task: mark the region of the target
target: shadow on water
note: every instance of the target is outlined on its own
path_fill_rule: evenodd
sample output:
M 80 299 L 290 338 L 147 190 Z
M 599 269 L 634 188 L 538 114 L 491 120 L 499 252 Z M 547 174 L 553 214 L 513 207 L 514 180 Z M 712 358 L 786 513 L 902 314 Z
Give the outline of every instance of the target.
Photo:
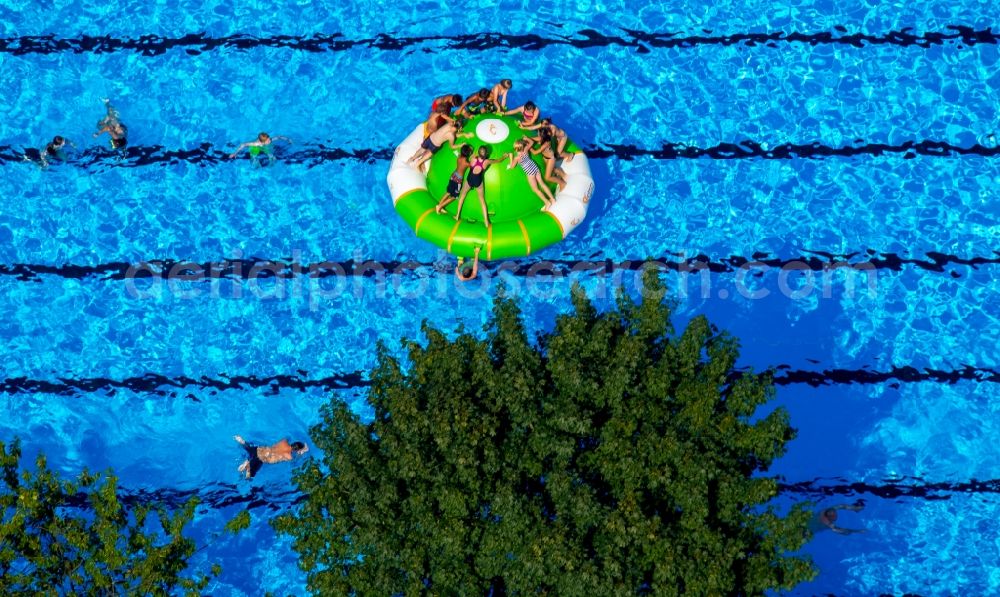
M 608 197 L 614 183 L 611 177 L 609 160 L 595 159 L 588 154 L 588 161 L 594 183 L 594 188 L 589 205 L 587 216 L 583 221 L 571 234 L 580 237 L 589 235 L 592 226 L 599 225 L 608 208 Z M 597 128 L 598 123 L 585 119 L 576 120 L 571 122 L 556 116 L 554 120 L 556 124 L 565 130 L 569 138 L 577 145 L 586 149 L 593 145 L 593 140 L 600 137 L 600 132 Z

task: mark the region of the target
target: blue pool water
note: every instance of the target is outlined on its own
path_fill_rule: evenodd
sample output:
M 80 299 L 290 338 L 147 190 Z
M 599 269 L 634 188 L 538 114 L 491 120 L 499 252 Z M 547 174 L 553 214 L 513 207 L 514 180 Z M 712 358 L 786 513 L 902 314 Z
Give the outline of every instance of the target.
M 617 286 L 636 292 L 634 264 L 650 258 L 672 264 L 708 263 L 709 273 L 667 274 L 680 323 L 701 312 L 742 339 L 742 367 L 777 368 L 777 402 L 789 409 L 799 434 L 773 472 L 784 477 L 783 501 L 868 502 L 863 513 L 844 516 L 843 526 L 869 528 L 864 536 L 819 535 L 806 549 L 823 573 L 794 594 L 993 594 L 999 592 L 1000 424 L 996 415 L 1000 332 L 1000 166 L 1000 53 L 994 36 L 977 43 L 933 36 L 995 27 L 995 5 L 976 1 L 885 4 L 871 2 L 705 3 L 678 9 L 664 3 L 591 1 L 479 4 L 370 2 L 118 3 L 113 14 L 92 3 L 6 1 L 0 13 L 0 338 L 4 338 L 0 441 L 19 435 L 65 473 L 112 466 L 129 492 L 171 501 L 197 493 L 204 502 L 192 534 L 207 545 L 195 564 L 222 563 L 214 595 L 302 594 L 305 586 L 286 538 L 273 536 L 266 519 L 292 505 L 289 467 L 266 468 L 253 483 L 239 482 L 234 432 L 259 441 L 304 436 L 331 394 L 365 413 L 363 372 L 374 364 L 376 342 L 418 337 L 423 318 L 444 329 L 482 327 L 499 277 L 515 288 L 531 327 L 543 330 L 565 308 L 574 279 L 605 306 Z M 414 236 L 393 211 L 385 183 L 389 152 L 422 118 L 432 95 L 473 89 L 512 77 L 512 103 L 533 99 L 589 151 L 598 191 L 588 220 L 564 242 L 511 265 L 515 274 L 491 272 L 479 284 L 457 289 L 446 256 Z M 128 265 L 150 261 L 251 263 L 259 258 L 281 265 L 362 262 L 389 275 L 185 282 L 121 278 Z M 265 170 L 219 159 L 262 130 L 292 137 L 279 162 Z M 132 153 L 122 162 L 100 153 L 108 138 L 90 139 L 109 96 L 129 127 Z M 42 171 L 19 157 L 59 133 L 76 143 L 79 160 Z M 780 265 L 842 260 L 857 267 L 853 288 L 845 271 L 834 273 L 824 291 L 821 271 L 779 271 Z M 216 535 L 225 520 L 249 505 L 254 524 L 237 538 Z M 624 265 L 613 274 L 566 274 L 581 262 Z M 756 258 L 773 265 L 748 276 L 739 264 Z M 730 37 L 749 34 L 781 34 L 770 43 Z M 870 35 L 858 45 L 817 38 Z M 938 156 L 934 142 L 958 149 Z

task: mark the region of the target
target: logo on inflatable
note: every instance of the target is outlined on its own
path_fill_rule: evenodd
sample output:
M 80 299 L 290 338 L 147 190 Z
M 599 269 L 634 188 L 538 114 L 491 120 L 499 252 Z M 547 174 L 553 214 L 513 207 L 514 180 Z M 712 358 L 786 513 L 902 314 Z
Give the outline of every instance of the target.
M 493 118 L 481 120 L 477 125 L 475 131 L 478 138 L 488 143 L 498 143 L 504 141 L 509 135 L 510 131 L 508 125 L 501 120 Z
M 589 187 L 582 200 L 583 203 L 586 204 L 588 203 L 594 190 L 594 185 L 592 182 L 589 186 Z

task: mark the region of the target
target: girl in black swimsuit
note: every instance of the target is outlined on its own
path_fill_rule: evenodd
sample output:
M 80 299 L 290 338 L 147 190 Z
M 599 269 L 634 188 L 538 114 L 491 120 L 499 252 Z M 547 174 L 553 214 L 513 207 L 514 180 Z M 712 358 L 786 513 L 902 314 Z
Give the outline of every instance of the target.
M 469 189 L 475 188 L 480 202 L 483 215 L 484 224 L 488 229 L 490 225 L 484 194 L 483 182 L 485 173 L 490 165 L 503 161 L 502 159 L 498 160 L 494 160 L 488 159 L 491 152 L 491 147 L 487 145 L 479 146 L 477 157 L 471 163 L 469 172 L 466 179 L 468 185 L 463 188 L 460 196 L 455 218 L 456 222 L 460 219 L 462 207 Z

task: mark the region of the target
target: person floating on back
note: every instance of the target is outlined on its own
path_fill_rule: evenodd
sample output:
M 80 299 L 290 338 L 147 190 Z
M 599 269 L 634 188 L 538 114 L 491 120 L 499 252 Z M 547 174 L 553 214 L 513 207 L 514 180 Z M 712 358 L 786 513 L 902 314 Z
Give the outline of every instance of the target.
M 111 137 L 111 146 L 113 149 L 123 153 L 127 145 L 127 137 L 128 131 L 126 126 L 120 122 L 120 116 L 118 112 L 110 103 L 109 99 L 106 98 L 102 100 L 105 104 L 107 111 L 106 115 L 97 124 L 98 131 L 92 135 L 95 138 L 104 133 L 108 133 Z
M 238 471 L 244 474 L 247 479 L 252 478 L 264 464 L 272 464 L 281 462 L 290 461 L 297 455 L 301 455 L 308 451 L 308 446 L 301 442 L 294 442 L 290 443 L 285 438 L 270 446 L 257 446 L 247 442 L 240 435 L 235 435 L 234 439 L 243 446 L 247 453 L 247 459 L 238 467 Z
M 242 143 L 238 146 L 236 150 L 227 157 L 233 159 L 245 148 L 249 148 L 249 153 L 255 165 L 267 165 L 259 161 L 263 157 L 269 160 L 273 158 L 273 150 L 272 143 L 278 140 L 282 140 L 288 143 L 293 143 L 290 138 L 283 136 L 277 136 L 271 137 L 267 132 L 261 132 L 258 136 L 256 140 Z

